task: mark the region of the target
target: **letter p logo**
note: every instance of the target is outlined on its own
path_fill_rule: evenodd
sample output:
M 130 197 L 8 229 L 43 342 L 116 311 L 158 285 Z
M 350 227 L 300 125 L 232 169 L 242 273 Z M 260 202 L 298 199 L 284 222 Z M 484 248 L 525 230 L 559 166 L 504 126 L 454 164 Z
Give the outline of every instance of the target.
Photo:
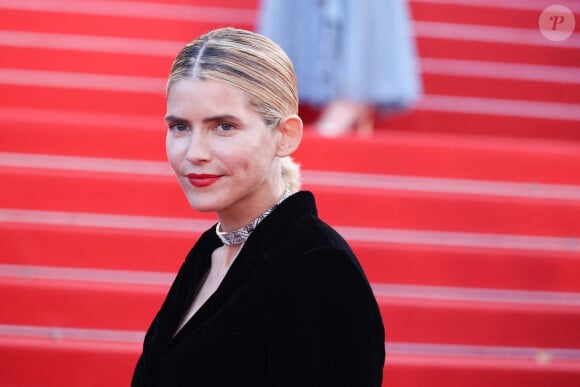
M 556 30 L 557 26 L 563 23 L 565 19 L 565 17 L 561 15 L 554 15 L 549 17 L 550 20 L 553 21 L 552 30 Z
M 539 27 L 542 34 L 548 39 L 552 41 L 562 41 L 568 38 L 574 32 L 575 26 L 575 18 L 570 9 L 562 5 L 551 5 L 543 10 L 539 19 Z

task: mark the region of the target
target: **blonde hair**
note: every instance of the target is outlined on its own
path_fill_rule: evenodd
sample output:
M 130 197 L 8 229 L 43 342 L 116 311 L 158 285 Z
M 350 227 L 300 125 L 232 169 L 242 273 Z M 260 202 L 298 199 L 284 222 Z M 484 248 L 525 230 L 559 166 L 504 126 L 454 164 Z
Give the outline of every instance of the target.
M 281 48 L 269 38 L 253 32 L 234 28 L 220 28 L 199 37 L 185 46 L 176 57 L 172 65 L 167 85 L 167 91 L 177 81 L 189 77 L 215 80 L 225 82 L 241 90 L 249 96 L 252 106 L 269 128 L 275 128 L 282 119 L 290 115 L 298 114 L 298 94 L 296 78 L 292 62 Z M 281 159 L 282 177 L 287 187 L 293 192 L 300 190 L 300 175 L 299 166 L 288 156 Z

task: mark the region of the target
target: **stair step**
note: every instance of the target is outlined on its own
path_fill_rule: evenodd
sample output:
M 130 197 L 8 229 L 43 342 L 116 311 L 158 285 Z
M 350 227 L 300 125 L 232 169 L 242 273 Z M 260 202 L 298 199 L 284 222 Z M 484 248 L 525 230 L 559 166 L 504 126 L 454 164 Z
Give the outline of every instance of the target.
M 365 187 L 350 187 L 322 186 L 315 183 L 303 186 L 316 194 L 320 216 L 332 225 L 379 228 L 423 229 L 431 230 L 569 237 L 580 237 L 580 189 L 575 197 L 569 200 L 536 197 L 533 191 L 520 197 L 503 197 L 490 193 L 480 194 L 422 192 L 414 190 L 369 189 Z M 214 219 L 214 214 L 197 213 L 190 208 L 174 177 L 84 172 L 43 169 L 0 168 L 0 175 L 5 185 L 11 188 L 0 197 L 0 208 L 29 209 L 48 211 L 142 215 L 164 217 Z M 377 218 L 376 213 L 386 214 Z M 42 189 L 42 195 L 38 195 L 38 189 Z
M 496 288 L 580 292 L 580 272 L 578 243 L 574 248 L 574 240 L 562 240 L 559 245 L 540 239 L 528 239 L 528 244 L 516 244 L 518 238 L 503 235 L 459 235 L 436 233 L 421 233 L 411 230 L 391 230 L 390 234 L 383 232 L 389 239 L 383 236 L 375 241 L 361 240 L 361 236 L 373 236 L 365 230 L 355 233 L 346 229 L 345 236 L 360 260 L 369 278 L 373 282 Z M 3 252 L 0 258 L 0 263 L 6 264 L 165 272 L 176 272 L 201 231 L 208 227 L 200 226 L 198 231 L 182 226 L 165 230 L 123 228 L 118 218 L 114 218 L 110 225 L 94 226 L 76 224 L 71 216 L 61 225 L 44 223 L 39 212 L 31 223 L 17 223 L 6 221 L 0 224 L 0 242 Z M 160 219 L 152 223 L 159 224 L 167 223 Z M 83 257 L 79 260 L 79 251 L 83 251 Z M 477 236 L 481 242 L 477 245 Z
M 199 236 L 200 232 L 171 230 L 169 231 L 90 227 L 86 226 L 13 223 L 0 223 L 0 242 L 3 252 L 0 256 L 0 263 L 7 264 L 104 269 L 168 272 L 176 272 L 187 254 Z M 79 251 L 84 252 L 79 260 Z M 29 243 L 32 239 L 36 243 Z
M 481 136 L 510 137 L 516 140 L 531 138 L 549 141 L 557 139 L 577 143 L 580 137 L 577 129 L 579 124 L 577 119 L 568 119 L 560 117 L 534 117 L 530 115 L 512 115 L 513 109 L 502 113 L 490 111 L 485 112 L 485 107 L 489 105 L 485 99 L 479 99 L 474 103 L 468 102 L 463 111 L 458 111 L 458 105 L 435 103 L 433 107 L 428 103 L 423 107 L 417 107 L 413 111 L 400 113 L 396 116 L 387 117 L 375 123 L 377 133 L 383 130 L 393 130 L 419 134 L 423 132 L 431 132 L 461 136 Z M 449 96 L 442 96 L 443 98 L 456 101 L 460 105 L 464 104 L 460 101 L 467 97 L 459 98 Z M 500 106 L 501 102 L 497 100 L 492 100 L 491 105 Z M 525 111 L 533 112 L 533 105 L 524 108 Z M 570 111 L 573 106 L 565 106 L 565 110 Z
M 110 113 L 120 112 L 131 115 L 156 115 L 161 123 L 164 115 L 165 103 L 164 92 L 165 80 L 161 78 L 29 70 L 0 69 L 0 91 L 9 95 L 0 99 L 3 105 L 18 108 L 24 107 L 41 109 L 70 110 Z M 474 85 L 470 92 L 469 83 L 478 82 L 474 77 L 464 82 L 464 77 L 458 78 L 454 76 L 455 82 L 450 82 L 441 76 L 441 80 L 438 94 L 428 94 L 421 99 L 415 109 L 421 111 L 433 111 L 443 113 L 468 113 L 484 116 L 506 116 L 526 122 L 536 120 L 555 119 L 559 122 L 579 122 L 577 84 L 561 86 L 560 97 L 550 97 L 549 88 L 544 87 L 540 90 L 537 82 L 511 81 L 498 86 L 493 90 L 494 83 L 481 80 L 486 84 L 485 88 Z M 511 100 L 502 88 L 510 85 L 515 98 Z M 534 93 L 542 99 L 532 101 Z M 432 82 L 428 82 L 426 86 L 432 90 Z M 531 125 L 532 130 L 540 125 Z M 554 84 L 553 89 L 557 89 L 558 85 Z M 549 94 L 541 94 L 541 90 Z M 456 84 L 455 88 L 449 84 Z
M 5 107 L 23 107 L 37 109 L 69 110 L 108 114 L 122 112 L 129 115 L 142 115 L 158 117 L 158 124 L 160 129 L 165 127 L 163 120 L 165 113 L 165 100 L 163 83 L 154 79 L 154 86 L 143 83 L 141 79 L 136 79 L 131 84 L 121 83 L 115 78 L 110 76 L 106 79 L 97 75 L 90 78 L 68 73 L 61 73 L 63 79 L 55 81 L 54 88 L 49 86 L 0 84 L 0 103 Z M 108 88 L 120 86 L 121 90 L 112 91 L 108 89 L 101 89 L 101 86 Z M 61 82 L 72 84 L 70 88 L 62 88 Z M 85 88 L 88 83 L 92 84 L 92 89 Z M 10 98 L 4 93 L 12 94 Z M 77 89 L 76 83 L 81 84 Z M 43 74 L 38 74 L 39 78 Z
M 424 131 L 460 134 L 485 134 L 493 136 L 532 137 L 541 137 L 547 139 L 580 140 L 577 128 L 579 123 L 578 104 L 445 95 L 426 95 L 413 110 L 383 117 L 374 125 L 379 129 L 397 129 L 415 133 Z M 163 81 L 156 79 L 142 79 L 119 80 L 114 77 L 91 76 L 84 79 L 83 75 L 62 73 L 63 78 L 59 82 L 71 83 L 72 87 L 96 87 L 117 88 L 116 91 L 96 89 L 70 88 L 0 84 L 0 90 L 6 98 L 0 98 L 5 110 L 24 111 L 56 111 L 48 114 L 53 120 L 68 120 L 59 116 L 58 112 L 66 113 L 72 111 L 74 117 L 79 116 L 87 119 L 94 115 L 105 115 L 97 120 L 108 122 L 117 115 L 123 122 L 133 118 L 136 124 L 142 122 L 148 127 L 155 127 L 160 130 L 165 127 L 163 120 L 165 105 Z M 9 114 L 4 120 L 15 122 L 14 113 Z M 28 116 L 27 121 L 35 119 Z M 20 122 L 26 118 L 18 118 Z
M 3 9 L 3 30 L 44 32 L 98 36 L 180 41 L 184 44 L 199 35 L 217 27 L 233 26 L 248 29 L 253 29 L 255 10 L 244 10 L 237 7 L 233 9 L 201 8 L 195 6 L 177 7 L 167 6 L 160 2 L 149 7 L 139 3 L 93 2 L 91 9 L 82 3 L 77 3 L 75 8 L 67 2 L 48 2 L 36 1 L 35 6 L 28 9 L 16 6 Z
M 52 327 L 5 326 L 0 326 L 0 361 L 4 364 L 3 381 L 9 385 L 42 385 L 48 387 L 105 386 L 111 387 L 128 385 L 141 350 L 141 341 L 137 332 L 86 330 Z M 577 351 L 553 349 L 435 345 L 418 343 L 386 342 L 387 357 L 384 372 L 384 384 L 405 386 L 416 385 L 444 386 L 465 385 L 480 387 L 492 385 L 516 387 L 543 387 L 547 385 L 555 385 L 563 387 L 576 386 L 580 371 Z M 35 372 L 28 372 L 31 360 L 35 365 Z M 124 341 L 119 337 L 127 337 Z
M 519 7 L 512 2 L 508 1 L 500 2 L 488 2 L 484 3 L 469 1 L 459 1 L 455 2 L 443 1 L 432 1 L 410 0 L 409 5 L 413 20 L 428 21 L 434 21 L 450 23 L 470 24 L 496 26 L 524 28 L 536 28 L 538 24 L 539 16 L 543 8 L 541 4 L 530 2 L 524 7 Z
M 0 303 L 6 310 L 0 313 L 0 323 L 16 325 L 34 325 L 59 326 L 96 329 L 146 330 L 161 305 L 170 284 L 141 284 L 117 282 L 49 279 L 34 278 L 24 273 L 21 277 L 16 276 L 0 277 L 0 288 L 4 296 Z
M 378 243 L 353 241 L 351 245 L 371 282 L 389 283 L 456 286 L 461 287 L 484 287 L 571 292 L 580 292 L 580 264 L 579 266 L 580 252 L 539 251 L 518 249 L 504 249 L 496 247 L 447 246 L 430 244 Z
M 417 40 L 418 51 L 419 57 L 448 58 L 478 61 L 489 61 L 511 63 L 525 63 L 529 64 L 563 66 L 577 67 L 579 60 L 578 48 L 563 49 L 555 46 L 540 46 L 491 42 L 478 42 L 475 45 L 472 40 L 452 39 L 443 39 L 435 37 L 429 37 L 425 36 Z
M 526 101 L 540 101 L 559 102 L 577 104 L 580 110 L 580 84 L 569 83 L 565 84 L 550 81 L 495 78 L 478 75 L 465 76 L 461 74 L 455 75 L 449 75 L 433 73 L 422 73 L 424 94 L 431 95 L 444 95 L 459 96 Z
M 316 194 L 320 216 L 332 225 L 413 229 L 549 236 L 576 237 L 580 235 L 580 201 L 575 201 L 529 197 L 517 198 L 440 193 L 395 191 L 358 188 L 341 188 L 311 185 L 305 187 Z M 1 180 L 12 189 L 0 197 L 0 207 L 7 208 L 89 213 L 102 213 L 184 218 L 214 219 L 214 215 L 201 213 L 191 210 L 174 177 L 93 174 L 44 170 L 28 170 L 24 175 L 20 169 L 0 168 Z M 378 217 L 372 216 L 376 213 L 387 215 Z M 41 187 L 42 195 L 37 194 Z M 480 219 L 476 223 L 472 219 Z
M 7 47 L 3 49 L 4 54 L 0 61 L 0 81 L 21 86 L 60 86 L 66 88 L 68 84 L 91 89 L 108 88 L 113 92 L 124 86 L 125 90 L 129 91 L 133 88 L 149 93 L 163 94 L 167 74 L 173 57 L 180 47 L 176 44 L 170 55 L 158 55 L 143 53 L 111 53 L 74 50 L 59 50 L 29 47 Z M 421 62 L 423 87 L 424 93 L 428 95 L 449 95 L 507 99 L 572 103 L 580 104 L 580 85 L 577 81 L 579 69 L 560 66 L 540 66 L 492 62 L 468 61 L 432 58 L 423 58 Z M 31 55 L 42 57 L 43 61 L 39 63 L 28 61 Z M 91 83 L 91 78 L 100 77 L 97 81 Z M 134 84 L 137 80 L 142 84 Z
M 576 328 L 580 322 L 580 296 L 576 293 L 548 293 L 544 292 L 440 287 L 429 287 L 406 285 L 372 284 L 385 322 L 387 334 L 391 341 L 399 341 L 483 345 L 495 345 L 570 348 L 580 348 L 580 333 Z M 3 293 L 0 323 L 14 325 L 61 326 L 94 329 L 145 330 L 161 304 L 167 291 L 170 275 L 154 276 L 150 273 L 122 273 L 104 278 L 102 272 L 87 271 L 75 271 L 72 276 L 69 271 L 50 271 L 52 278 L 44 278 L 44 271 L 17 270 L 0 276 L 0 288 Z M 429 320 L 429 329 L 423 326 Z
M 0 58 L 0 69 L 18 69 L 30 71 L 45 71 L 94 74 L 101 74 L 148 77 L 163 79 L 167 77 L 173 58 L 182 47 L 176 43 L 153 42 L 136 40 L 127 42 L 117 38 L 113 42 L 106 44 L 95 37 L 73 36 L 64 35 L 22 32 L 18 35 L 10 32 L 11 36 L 16 35 L 22 40 L 32 40 L 29 44 L 22 43 L 21 46 L 2 47 L 3 54 Z M 117 52 L 108 46 L 122 45 L 124 43 L 167 45 L 167 54 L 163 55 L 164 50 L 159 53 L 135 52 Z M 53 44 L 53 39 L 65 40 L 68 44 L 63 44 L 63 48 L 50 48 L 32 46 L 32 41 L 40 40 L 48 40 L 47 45 Z M 42 62 L 30 62 L 30 56 L 41 57 Z M 78 41 L 79 48 L 65 48 L 74 44 L 68 41 Z M 90 47 L 91 40 L 97 40 L 92 44 L 96 47 Z
M 135 342 L 116 342 L 49 337 L 23 337 L 0 334 L 0 361 L 2 365 L 2 383 L 7 386 L 73 387 L 82 385 L 88 387 L 105 387 L 126 386 L 130 385 L 132 374 L 139 355 L 141 351 L 142 344 Z M 34 364 L 34 372 L 30 371 L 30 364 Z
M 384 370 L 383 386 L 462 386 L 485 387 L 493 386 L 518 387 L 542 387 L 549 386 L 570 387 L 577 386 L 580 370 L 577 360 L 566 360 L 546 361 L 541 357 L 545 354 L 540 349 L 538 359 L 530 358 L 521 359 L 510 356 L 486 356 L 484 350 L 479 354 L 468 356 L 416 354 L 401 354 L 395 353 L 390 356 L 387 348 L 387 358 Z
M 394 130 L 383 133 L 379 131 L 370 139 L 351 137 L 329 139 L 306 132 L 294 158 L 307 170 L 318 171 L 351 172 L 411 176 L 534 183 L 570 184 L 580 186 L 580 143 L 551 140 L 513 139 L 498 137 L 478 137 L 415 132 L 404 133 Z M 4 130 L 0 131 L 0 151 L 4 151 L 0 165 L 10 165 L 32 167 L 55 164 L 65 166 L 73 164 L 82 166 L 88 163 L 99 165 L 126 163 L 132 165 L 127 159 L 137 160 L 160 161 L 167 167 L 164 143 L 166 130 L 151 117 L 116 115 L 67 111 L 49 112 L 43 109 L 15 109 L 10 113 L 6 108 L 0 116 L 0 121 Z M 29 135 L 30 127 L 41 127 L 29 141 L 21 141 Z M 46 117 L 47 123 L 42 123 L 42 117 Z
M 576 314 L 580 312 L 578 293 L 563 293 L 562 304 L 551 297 L 555 294 L 544 295 L 540 292 L 527 292 L 486 289 L 466 289 L 373 284 L 373 288 L 379 304 L 385 325 L 387 340 L 395 341 L 481 345 L 493 345 L 578 348 L 579 333 L 574 333 L 578 323 Z M 566 335 L 559 336 L 566 330 Z
M 154 160 L 166 160 L 165 145 L 166 128 L 159 117 L 144 115 L 109 114 L 85 111 L 20 108 L 0 108 L 0 121 L 4 130 L 0 131 L 0 149 L 9 152 L 22 152 L 32 154 L 76 155 L 88 157 L 117 157 L 131 159 Z M 31 127 L 41 127 L 29 141 L 22 141 L 29 132 Z
M 214 21 L 203 20 L 204 12 L 199 8 L 189 8 L 196 13 L 195 20 L 184 14 L 171 18 L 164 19 L 142 7 L 129 18 L 127 9 L 115 14 L 115 7 L 108 6 L 107 12 L 91 12 L 83 13 L 81 8 L 72 18 L 70 10 L 63 9 L 64 12 L 49 12 L 34 8 L 34 14 L 30 10 L 4 9 L 6 23 L 2 24 L 5 31 L 19 31 L 46 32 L 64 34 L 143 39 L 151 39 L 167 41 L 187 42 L 202 33 L 218 27 L 231 25 L 252 30 L 256 18 L 255 13 L 216 8 L 212 9 Z M 552 44 L 539 33 L 537 21 L 529 25 L 530 21 L 525 21 L 525 28 L 514 28 L 513 23 L 508 26 L 478 25 L 474 22 L 448 21 L 438 20 L 414 20 L 413 26 L 416 36 L 419 56 L 425 57 L 445 57 L 462 59 L 493 60 L 513 62 L 577 66 L 579 57 L 577 41 L 573 39 L 558 45 Z M 530 12 L 516 12 L 516 20 L 525 19 Z M 149 28 L 153 23 L 157 28 Z

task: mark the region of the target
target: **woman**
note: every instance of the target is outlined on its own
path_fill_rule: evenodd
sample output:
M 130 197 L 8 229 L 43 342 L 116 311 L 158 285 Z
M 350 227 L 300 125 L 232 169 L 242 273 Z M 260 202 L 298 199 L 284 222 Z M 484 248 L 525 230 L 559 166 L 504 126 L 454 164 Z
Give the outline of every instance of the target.
M 384 357 L 384 331 L 378 307 L 364 274 L 348 245 L 334 230 L 317 218 L 313 195 L 308 192 L 299 192 L 298 168 L 289 157 L 299 145 L 302 133 L 302 121 L 297 115 L 298 101 L 293 65 L 283 51 L 269 39 L 248 31 L 228 28 L 216 30 L 198 38 L 183 49 L 174 61 L 167 87 L 167 132 L 166 144 L 168 159 L 191 206 L 196 210 L 216 212 L 219 222 L 202 235 L 188 255 L 146 336 L 142 353 L 133 376 L 132 386 L 381 386 Z
M 407 0 L 291 0 L 261 0 L 257 25 L 258 31 L 272 39 L 284 49 L 294 63 L 300 89 L 300 101 L 319 108 L 323 111 L 315 125 L 318 133 L 327 136 L 343 135 L 356 128 L 359 134 L 371 134 L 374 115 L 385 115 L 410 108 L 420 97 L 422 89 L 410 14 Z

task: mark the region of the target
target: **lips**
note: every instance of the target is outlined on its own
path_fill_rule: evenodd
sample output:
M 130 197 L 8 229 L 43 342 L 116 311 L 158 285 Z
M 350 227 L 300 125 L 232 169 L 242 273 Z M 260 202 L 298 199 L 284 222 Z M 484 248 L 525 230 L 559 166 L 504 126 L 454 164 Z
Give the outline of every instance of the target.
M 219 175 L 207 174 L 188 174 L 187 177 L 191 184 L 195 187 L 206 187 L 211 185 L 221 178 L 221 176 Z

